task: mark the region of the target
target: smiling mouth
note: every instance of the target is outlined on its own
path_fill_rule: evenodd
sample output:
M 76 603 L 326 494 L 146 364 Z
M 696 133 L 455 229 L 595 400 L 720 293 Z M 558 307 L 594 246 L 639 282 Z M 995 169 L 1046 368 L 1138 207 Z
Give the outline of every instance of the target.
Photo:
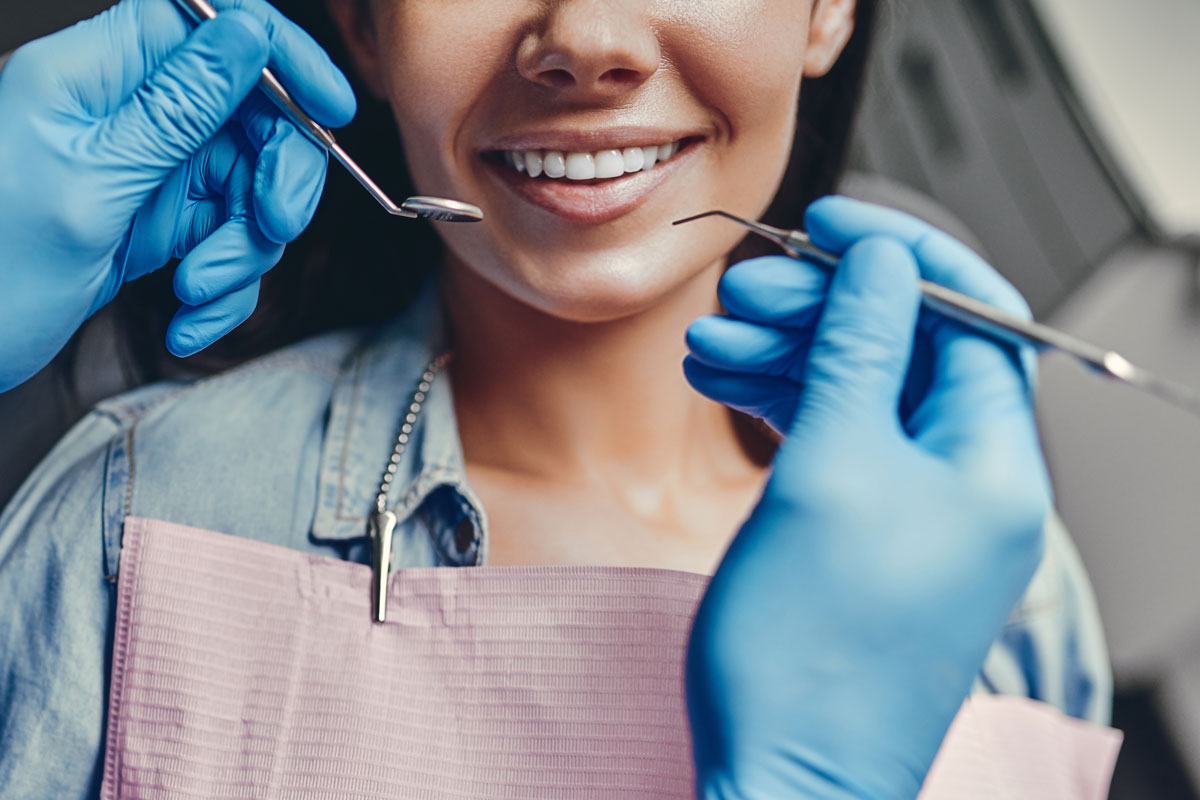
M 584 152 L 539 149 L 495 150 L 483 153 L 483 159 L 502 182 L 525 200 L 570 222 L 593 225 L 613 220 L 641 205 L 653 191 L 677 171 L 705 137 L 688 137 L 670 142 Z
M 659 164 L 669 161 L 689 140 L 680 140 L 664 144 L 601 150 L 593 152 L 566 152 L 555 150 L 514 150 L 496 151 L 499 158 L 517 172 L 533 178 L 562 179 L 573 181 L 587 181 L 619 178 L 625 175 L 651 170 Z

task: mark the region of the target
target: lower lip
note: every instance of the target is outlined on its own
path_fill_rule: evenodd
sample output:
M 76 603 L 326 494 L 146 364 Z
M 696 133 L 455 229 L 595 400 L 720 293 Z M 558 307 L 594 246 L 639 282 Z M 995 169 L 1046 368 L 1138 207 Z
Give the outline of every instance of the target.
M 692 156 L 698 144 L 692 144 L 675 153 L 670 159 L 650 169 L 597 183 L 582 183 L 565 179 L 532 178 L 497 160 L 485 159 L 485 164 L 503 183 L 520 197 L 533 205 L 570 222 L 587 225 L 597 225 L 612 221 L 632 211 L 644 203 L 654 191 L 681 169 Z

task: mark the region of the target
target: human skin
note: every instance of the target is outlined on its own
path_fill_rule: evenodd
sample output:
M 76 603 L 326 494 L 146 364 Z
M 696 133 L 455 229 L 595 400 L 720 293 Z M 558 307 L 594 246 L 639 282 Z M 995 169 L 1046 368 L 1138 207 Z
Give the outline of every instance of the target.
M 681 374 L 685 327 L 697 317 L 717 310 L 716 285 L 741 232 L 717 223 L 674 228 L 671 220 L 716 207 L 755 219 L 770 205 L 789 158 L 801 83 L 829 71 L 853 30 L 852 0 L 332 0 L 331 7 L 370 90 L 390 103 L 401 130 L 407 163 L 420 193 L 466 199 L 484 209 L 484 223 L 440 228 L 448 253 L 441 278 L 455 349 L 452 377 L 469 480 L 483 501 L 491 524 L 490 563 L 604 563 L 710 571 L 758 495 L 766 468 L 764 452 L 726 410 L 694 394 Z M 589 214 L 589 190 L 576 186 L 573 212 L 548 210 L 514 191 L 496 151 L 518 141 L 537 142 L 557 137 L 578 143 L 568 150 L 599 150 L 632 126 L 647 144 L 685 139 L 687 146 L 659 169 L 670 173 L 618 214 Z

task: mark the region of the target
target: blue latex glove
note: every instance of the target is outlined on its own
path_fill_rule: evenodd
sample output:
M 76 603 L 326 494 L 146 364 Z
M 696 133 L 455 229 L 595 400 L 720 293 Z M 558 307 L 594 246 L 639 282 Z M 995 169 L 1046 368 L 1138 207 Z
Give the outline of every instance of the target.
M 355 101 L 347 80 L 312 39 L 263 0 L 216 0 L 219 16 L 196 27 L 168 0 L 124 0 L 103 14 L 18 49 L 0 74 L 0 341 L 0 392 L 22 382 L 51 360 L 84 320 L 114 297 L 123 283 L 163 266 L 172 257 L 182 258 L 173 281 L 183 306 L 170 324 L 166 345 L 176 355 L 194 354 L 245 320 L 256 305 L 259 276 L 279 261 L 285 243 L 295 238 L 310 221 L 323 187 L 327 157 L 273 107 L 261 92 L 252 92 L 267 61 L 309 113 L 328 126 L 344 125 L 354 116 Z
M 914 798 L 945 732 L 1041 558 L 1049 490 L 1032 409 L 1031 374 L 1017 353 L 935 315 L 919 312 L 919 275 L 1016 313 L 1029 313 L 1017 293 L 966 246 L 906 215 L 841 198 L 827 198 L 810 208 L 806 227 L 817 244 L 845 256 L 832 281 L 815 266 L 776 256 L 731 267 L 720 288 L 729 318 L 704 318 L 692 327 L 687 372 L 695 387 L 713 398 L 764 417 L 786 434 L 761 501 L 730 547 L 699 609 L 687 661 L 688 702 L 701 798 Z

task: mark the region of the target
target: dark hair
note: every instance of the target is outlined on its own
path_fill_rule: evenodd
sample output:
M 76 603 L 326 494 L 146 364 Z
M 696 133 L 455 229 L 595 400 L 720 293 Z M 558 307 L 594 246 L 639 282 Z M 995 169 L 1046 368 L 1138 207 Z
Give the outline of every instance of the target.
M 330 168 L 325 194 L 313 223 L 299 239 L 288 247 L 282 262 L 264 277 L 258 308 L 251 319 L 203 353 L 181 362 L 166 355 L 162 345 L 167 324 L 178 305 L 171 288 L 171 269 L 161 270 L 131 284 L 118 298 L 116 310 L 142 381 L 178 372 L 210 372 L 222 369 L 318 332 L 340 327 L 381 321 L 395 315 L 408 302 L 431 266 L 439 262 L 443 246 L 429 225 L 418 223 L 396 223 L 336 164 Z M 855 32 L 839 61 L 824 78 L 804 82 L 791 158 L 780 189 L 763 220 L 776 225 L 797 226 L 808 203 L 834 190 L 844 165 L 853 119 L 857 111 L 879 0 L 858 0 Z M 393 198 L 402 198 L 416 193 L 402 159 L 395 158 L 399 136 L 389 106 L 372 98 L 354 78 L 346 49 L 322 0 L 277 0 L 276 5 L 315 37 L 350 76 L 361 104 L 355 122 L 337 134 L 340 141 Z M 769 250 L 769 243 L 747 238 L 732 254 L 731 263 Z M 398 271 L 396 253 L 403 253 L 408 269 Z

